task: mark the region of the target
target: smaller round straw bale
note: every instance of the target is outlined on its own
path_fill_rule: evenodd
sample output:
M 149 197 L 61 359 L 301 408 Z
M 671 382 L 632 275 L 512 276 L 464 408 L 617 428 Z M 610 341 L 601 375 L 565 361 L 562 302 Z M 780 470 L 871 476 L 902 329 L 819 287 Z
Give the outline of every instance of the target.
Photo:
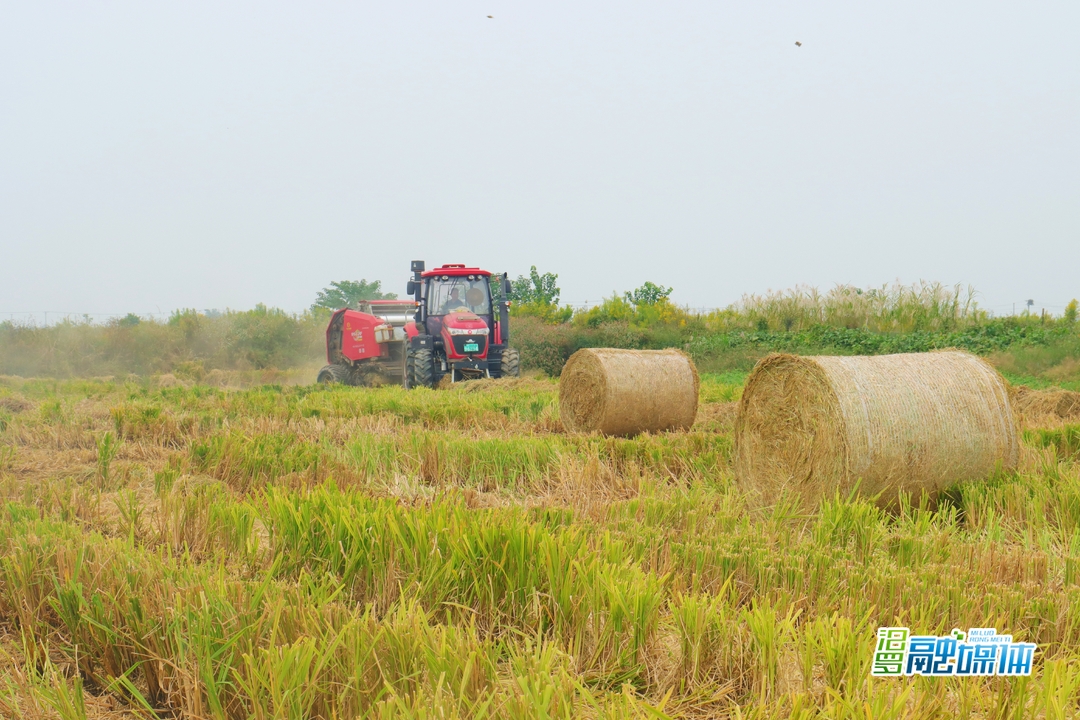
M 741 399 L 735 429 L 735 472 L 742 485 L 766 504 L 789 492 L 810 506 L 837 493 L 848 495 L 855 489 L 885 505 L 895 504 L 901 492 L 932 495 L 954 483 L 985 478 L 998 469 L 1014 469 L 1018 464 L 1019 448 L 1017 428 L 1006 382 L 987 362 L 966 352 L 948 351 L 866 357 L 801 357 L 776 353 L 761 360 L 749 377 Z
M 689 429 L 693 424 L 697 413 L 699 379 L 695 366 L 687 355 L 677 350 L 633 350 L 602 348 L 587 348 L 575 352 L 566 363 L 559 380 L 559 400 L 560 414 L 564 427 L 571 432 L 599 432 L 606 435 L 631 436 L 639 433 Z

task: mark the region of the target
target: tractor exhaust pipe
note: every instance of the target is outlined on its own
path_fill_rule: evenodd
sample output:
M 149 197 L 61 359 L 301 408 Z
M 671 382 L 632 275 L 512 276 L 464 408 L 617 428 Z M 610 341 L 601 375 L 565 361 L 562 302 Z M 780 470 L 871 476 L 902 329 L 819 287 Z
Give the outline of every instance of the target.
M 511 284 L 508 278 L 507 273 L 503 273 L 502 282 L 503 300 L 500 304 L 499 310 L 500 342 L 508 345 L 510 336 L 509 329 L 509 308 L 510 302 L 508 298 L 512 288 Z
M 412 295 L 418 305 L 414 319 L 417 324 L 421 324 L 425 321 L 422 293 L 423 285 L 422 278 L 422 274 L 425 270 L 425 262 L 422 260 L 411 261 L 411 270 L 413 274 L 413 278 L 409 282 L 407 288 L 407 294 Z

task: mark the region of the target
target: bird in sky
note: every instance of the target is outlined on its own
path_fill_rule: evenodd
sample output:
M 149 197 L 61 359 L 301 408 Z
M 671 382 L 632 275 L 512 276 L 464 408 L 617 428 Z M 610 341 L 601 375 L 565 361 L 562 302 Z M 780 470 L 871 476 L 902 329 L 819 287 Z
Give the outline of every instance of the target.
M 486 17 L 490 19 L 493 18 L 493 15 L 489 15 Z
M 802 45 L 803 44 L 799 41 L 797 41 L 796 40 L 795 45 L 801 47 Z

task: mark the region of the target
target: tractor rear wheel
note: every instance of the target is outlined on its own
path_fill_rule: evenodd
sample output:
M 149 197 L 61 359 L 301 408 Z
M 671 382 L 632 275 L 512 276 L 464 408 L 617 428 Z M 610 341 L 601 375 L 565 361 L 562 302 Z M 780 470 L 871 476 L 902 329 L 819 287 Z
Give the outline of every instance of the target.
M 410 389 L 417 387 L 427 387 L 432 388 L 436 385 L 434 358 L 432 350 L 428 348 L 409 348 L 407 352 L 406 367 L 406 387 Z
M 501 358 L 500 377 L 520 377 L 520 358 L 518 350 L 514 348 L 508 347 L 502 351 Z
M 320 371 L 317 378 L 317 383 L 322 384 L 348 384 L 350 379 L 350 373 L 348 368 L 338 364 L 332 364 L 323 367 Z

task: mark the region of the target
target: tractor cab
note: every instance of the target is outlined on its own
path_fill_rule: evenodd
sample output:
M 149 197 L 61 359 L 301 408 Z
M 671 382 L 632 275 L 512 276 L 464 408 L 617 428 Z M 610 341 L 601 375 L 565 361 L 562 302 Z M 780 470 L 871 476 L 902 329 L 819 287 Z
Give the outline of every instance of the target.
M 495 323 L 492 311 L 491 292 L 489 282 L 490 274 L 486 271 L 477 271 L 464 275 L 433 274 L 426 278 L 426 328 L 431 335 L 440 335 L 445 319 L 453 325 L 453 318 L 468 313 L 484 320 L 490 331 L 494 331 Z
M 482 377 L 499 377 L 519 374 L 518 352 L 506 345 L 509 338 L 509 282 L 505 274 L 494 276 L 489 271 L 460 264 L 448 264 L 426 271 L 424 261 L 413 261 L 413 278 L 408 284 L 408 293 L 414 297 L 417 307 L 415 321 L 405 326 L 408 339 L 406 366 L 406 384 L 434 386 L 447 374 L 454 381 Z

